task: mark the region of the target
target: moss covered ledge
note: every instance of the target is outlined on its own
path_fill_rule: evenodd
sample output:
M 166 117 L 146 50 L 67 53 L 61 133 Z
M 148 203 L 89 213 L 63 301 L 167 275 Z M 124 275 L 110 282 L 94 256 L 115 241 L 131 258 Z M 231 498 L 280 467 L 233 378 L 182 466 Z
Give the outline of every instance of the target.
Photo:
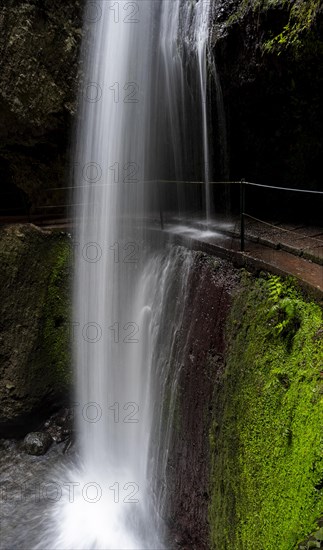
M 316 522 L 323 514 L 323 325 L 321 308 L 303 296 L 291 281 L 272 276 L 265 276 L 255 279 L 246 274 L 241 289 L 235 298 L 227 329 L 228 351 L 225 374 L 215 389 L 213 423 L 210 431 L 211 465 L 211 500 L 209 512 L 211 547 L 220 550 L 227 548 L 239 550 L 291 550 L 298 547 L 300 542 L 318 527 Z

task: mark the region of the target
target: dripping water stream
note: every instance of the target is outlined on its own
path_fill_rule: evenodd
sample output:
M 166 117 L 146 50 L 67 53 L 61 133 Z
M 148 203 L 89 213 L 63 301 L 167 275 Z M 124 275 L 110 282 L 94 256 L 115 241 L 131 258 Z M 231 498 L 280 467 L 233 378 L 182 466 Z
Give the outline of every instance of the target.
M 208 85 L 208 58 L 211 4 L 208 0 L 190 1 L 162 1 L 161 31 L 160 29 L 161 70 L 159 80 L 158 103 L 164 106 L 165 114 L 158 124 L 169 138 L 167 145 L 159 140 L 157 149 L 162 150 L 162 159 L 167 161 L 168 171 L 165 172 L 159 158 L 155 159 L 155 164 L 163 175 L 179 182 L 188 181 L 204 181 L 203 193 L 204 213 L 207 227 L 210 221 L 212 205 L 210 186 L 211 172 L 209 148 L 208 99 L 207 89 Z M 193 204 L 198 204 L 201 197 L 192 193 L 188 186 L 177 185 L 179 215 L 190 218 Z

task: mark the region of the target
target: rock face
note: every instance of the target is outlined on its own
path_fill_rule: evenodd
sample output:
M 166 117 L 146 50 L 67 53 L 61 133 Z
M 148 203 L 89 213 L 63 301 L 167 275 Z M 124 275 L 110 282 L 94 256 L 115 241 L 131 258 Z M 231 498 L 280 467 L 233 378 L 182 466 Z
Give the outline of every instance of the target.
M 170 489 L 166 521 L 172 536 L 169 545 L 176 541 L 180 548 L 201 550 L 209 548 L 208 508 L 210 501 L 210 466 L 209 431 L 211 427 L 214 385 L 223 372 L 225 357 L 225 326 L 231 303 L 231 295 L 239 280 L 239 272 L 226 262 L 209 258 L 202 253 L 198 253 L 190 276 L 188 297 L 185 301 L 184 321 L 178 341 L 179 353 L 174 352 L 181 362 L 174 422 L 166 474 L 167 485 Z
M 6 195 L 1 199 L 2 208 L 13 209 L 20 211 L 26 210 L 25 200 L 35 209 L 52 198 L 49 193 L 39 192 L 47 188 L 65 186 L 70 127 L 75 109 L 78 80 L 78 56 L 82 30 L 82 10 L 83 2 L 79 0 L 68 1 L 63 3 L 56 0 L 9 0 L 0 2 L 0 168 L 1 184 L 0 193 Z M 26 192 L 11 201 L 10 198 L 18 188 Z M 55 196 L 56 201 L 63 196 Z
M 49 448 L 53 441 L 51 437 L 48 433 L 44 432 L 32 432 L 27 435 L 24 439 L 23 446 L 24 449 L 27 454 L 39 456 L 45 454 Z
M 319 305 L 306 297 L 290 281 L 260 273 L 255 277 L 244 270 L 236 270 L 228 263 L 197 253 L 189 278 L 183 319 L 174 353 L 178 381 L 176 405 L 168 409 L 170 418 L 174 414 L 171 440 L 167 450 L 166 485 L 168 492 L 167 506 L 163 513 L 171 534 L 167 546 L 177 545 L 184 550 L 276 548 L 287 550 L 311 532 L 322 512 L 322 458 L 319 444 L 323 423 L 321 358 L 323 349 L 322 328 L 322 311 Z M 293 303 L 291 315 L 285 311 L 286 304 Z
M 242 178 L 264 184 L 322 190 L 321 174 L 323 109 L 322 99 L 323 67 L 321 62 L 323 50 L 323 1 L 313 0 L 307 2 L 261 0 L 253 2 L 214 0 L 212 35 L 213 50 L 219 78 L 222 88 L 227 127 L 227 142 L 230 179 L 238 180 Z M 254 191 L 247 197 L 249 210 L 259 213 L 259 209 L 274 217 L 294 210 L 299 219 L 306 209 L 312 222 L 315 213 L 319 221 L 321 205 L 316 210 L 317 200 L 305 195 L 298 199 L 289 194 L 287 207 L 286 195 L 279 192 L 266 194 Z M 217 147 L 214 151 L 215 177 L 221 177 L 220 168 L 216 163 L 220 153 Z M 213 108 L 213 125 L 215 136 L 218 131 L 217 110 Z
M 69 330 L 68 320 L 69 310 L 69 294 L 68 289 L 70 243 L 67 235 L 41 231 L 33 226 L 17 226 L 0 228 L 0 262 L 1 266 L 0 283 L 1 318 L 0 329 L 0 434 L 12 436 L 26 433 L 35 427 L 45 412 L 47 417 L 51 407 L 58 402 L 66 394 L 70 380 Z

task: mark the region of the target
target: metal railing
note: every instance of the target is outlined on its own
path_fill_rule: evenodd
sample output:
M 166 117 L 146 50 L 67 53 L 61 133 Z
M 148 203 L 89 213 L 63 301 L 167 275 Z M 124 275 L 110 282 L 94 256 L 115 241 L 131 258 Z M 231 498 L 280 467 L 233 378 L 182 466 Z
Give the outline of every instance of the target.
M 323 196 L 323 191 L 317 191 L 300 189 L 274 186 L 250 182 L 243 179 L 239 181 L 221 181 L 209 182 L 209 185 L 240 185 L 240 248 L 241 252 L 245 252 L 246 234 L 246 218 L 250 218 L 262 223 L 275 227 L 262 220 L 255 218 L 247 213 L 246 198 L 246 187 L 271 190 L 286 191 L 292 193 L 302 193 Z M 188 181 L 166 180 L 152 180 L 141 182 L 142 183 L 157 184 L 158 204 L 161 230 L 163 230 L 165 226 L 164 214 L 162 204 L 162 184 L 182 184 L 205 185 L 205 181 Z M 95 183 L 74 187 L 73 186 L 44 189 L 40 190 L 45 193 L 51 191 L 66 191 L 78 188 L 84 188 L 101 187 L 106 184 Z M 66 204 L 42 205 L 36 206 L 36 210 L 49 210 L 53 211 L 57 209 L 65 209 L 77 205 L 70 203 Z M 20 199 L 26 209 L 26 213 L 30 222 L 33 218 L 28 209 L 22 192 Z M 133 185 L 130 183 L 125 183 L 125 185 Z
M 131 186 L 135 183 L 148 184 L 156 185 L 158 197 L 158 206 L 161 229 L 164 229 L 165 224 L 163 207 L 162 206 L 162 184 L 172 184 L 201 185 L 201 186 L 205 185 L 205 181 L 194 181 L 164 180 L 149 180 L 118 184 L 118 185 Z M 115 185 L 115 183 L 108 184 L 106 183 L 88 183 L 84 185 L 53 187 L 45 189 L 41 189 L 41 193 L 52 192 L 70 192 L 77 189 L 88 189 L 104 187 L 108 185 Z M 57 204 L 41 204 L 34 207 L 34 210 L 44 212 L 67 209 L 78 206 L 83 206 L 83 204 L 71 203 Z M 209 185 L 230 185 L 234 184 L 236 185 L 240 184 L 240 181 L 218 181 L 214 182 L 208 182 Z M 30 221 L 32 221 L 34 217 L 37 218 L 37 215 L 29 212 L 28 215 Z M 46 215 L 41 215 L 40 218 L 46 219 Z
M 284 191 L 309 194 L 323 195 L 323 192 L 319 191 L 308 190 L 282 187 L 266 185 L 249 182 L 242 179 L 240 183 L 240 249 L 243 253 L 245 250 L 245 221 L 246 217 L 252 217 L 246 213 L 246 187 L 249 186 L 264 189 Z M 261 219 L 257 221 L 262 221 Z

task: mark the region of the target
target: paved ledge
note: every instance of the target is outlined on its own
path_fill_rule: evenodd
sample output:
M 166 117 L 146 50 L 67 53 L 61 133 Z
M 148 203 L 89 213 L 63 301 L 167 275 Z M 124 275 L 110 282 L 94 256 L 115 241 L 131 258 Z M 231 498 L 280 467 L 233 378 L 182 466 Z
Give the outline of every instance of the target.
M 246 241 L 248 252 L 239 252 L 240 243 L 239 239 L 219 234 L 203 236 L 202 232 L 196 232 L 192 231 L 192 234 L 178 233 L 166 228 L 163 232 L 169 241 L 181 245 L 185 246 L 193 250 L 205 252 L 206 254 L 230 260 L 237 267 L 243 267 L 253 272 L 268 271 L 277 275 L 284 276 L 292 276 L 296 278 L 304 289 L 323 304 L 323 267 L 304 258 L 295 255 L 281 249 L 269 248 L 257 243 Z
M 259 222 L 246 218 L 246 236 L 249 241 L 258 243 L 276 249 L 281 249 L 294 255 L 302 257 L 323 266 L 323 227 L 311 227 L 299 225 L 273 222 L 272 224 Z M 234 236 L 238 236 L 239 230 L 234 232 Z

